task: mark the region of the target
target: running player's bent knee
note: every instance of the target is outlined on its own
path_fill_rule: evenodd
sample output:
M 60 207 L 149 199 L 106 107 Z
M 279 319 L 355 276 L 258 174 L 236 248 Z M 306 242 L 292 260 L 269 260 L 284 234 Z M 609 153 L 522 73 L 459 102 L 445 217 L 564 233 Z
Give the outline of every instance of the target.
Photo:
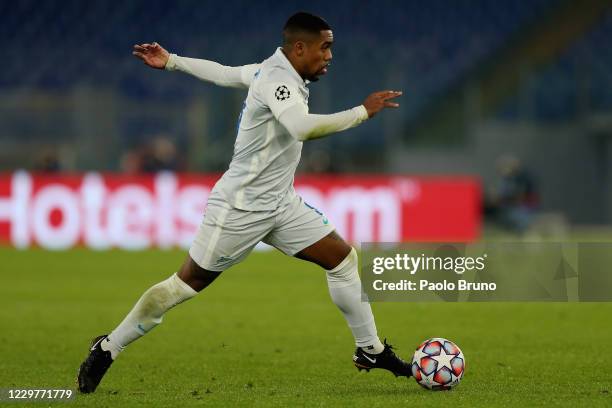
M 180 279 L 193 289 L 198 292 L 202 290 L 212 283 L 221 273 L 207 270 L 199 266 L 189 255 L 177 274 Z
M 328 283 L 330 287 L 337 287 L 349 285 L 359 280 L 359 276 L 357 272 L 358 258 L 355 248 L 351 248 L 351 250 L 344 260 L 337 266 L 334 269 L 326 271 Z

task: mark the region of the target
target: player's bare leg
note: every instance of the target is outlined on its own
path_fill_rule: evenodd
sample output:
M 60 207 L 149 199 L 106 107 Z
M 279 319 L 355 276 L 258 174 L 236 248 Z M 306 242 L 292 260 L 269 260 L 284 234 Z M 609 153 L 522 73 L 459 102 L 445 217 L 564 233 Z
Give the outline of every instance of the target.
M 201 267 L 188 255 L 185 260 L 178 273 L 177 274 L 179 278 L 197 292 L 199 292 L 212 283 L 221 273 L 217 272 L 209 271 Z
M 332 232 L 319 241 L 296 254 L 297 258 L 309 261 L 317 264 L 326 270 L 330 294 L 333 301 L 344 315 L 354 336 L 357 347 L 352 361 L 359 370 L 364 369 L 368 371 L 373 368 L 382 368 L 390 371 L 397 376 L 411 376 L 410 365 L 394 354 L 390 345 L 381 343 L 377 333 L 373 315 L 369 303 L 362 300 L 362 290 L 358 270 L 358 261 L 356 251 L 343 240 L 336 232 Z
M 335 269 L 349 254 L 353 248 L 349 245 L 334 231 L 329 234 L 320 240 L 296 254 L 296 257 L 316 264 L 327 270 Z
M 188 255 L 178 273 L 148 289 L 121 323 L 108 335 L 100 335 L 93 340 L 87 357 L 80 367 L 77 379 L 79 392 L 88 393 L 94 392 L 106 372 L 119 353 L 130 343 L 141 337 L 162 322 L 163 316 L 170 308 L 191 298 L 210 284 L 219 276 L 221 272 L 211 272 L 200 267 Z

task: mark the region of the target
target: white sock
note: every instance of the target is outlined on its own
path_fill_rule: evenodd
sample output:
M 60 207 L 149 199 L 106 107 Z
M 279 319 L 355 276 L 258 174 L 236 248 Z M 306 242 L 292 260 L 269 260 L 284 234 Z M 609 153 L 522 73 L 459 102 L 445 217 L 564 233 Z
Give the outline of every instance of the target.
M 148 289 L 141 297 L 133 308 L 124 319 L 109 335 L 101 344 L 101 348 L 106 351 L 110 351 L 113 359 L 129 344 L 145 334 L 162 322 L 164 313 L 176 305 L 185 301 L 196 295 L 196 291 L 183 281 L 174 273 L 172 276 Z
M 329 290 L 332 300 L 344 315 L 355 339 L 356 345 L 371 354 L 378 354 L 384 350 L 384 346 L 379 340 L 374 319 L 370 305 L 367 301 L 362 301 L 362 291 L 360 279 L 358 273 L 358 259 L 356 251 L 353 247 L 347 257 L 335 268 L 331 270 L 326 270 Z

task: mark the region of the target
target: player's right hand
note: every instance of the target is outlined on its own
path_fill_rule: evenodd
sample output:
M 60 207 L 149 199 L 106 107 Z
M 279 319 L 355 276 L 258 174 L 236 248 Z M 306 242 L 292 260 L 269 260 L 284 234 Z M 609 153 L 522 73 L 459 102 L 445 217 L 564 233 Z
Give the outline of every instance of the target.
M 367 111 L 370 118 L 380 111 L 385 108 L 395 108 L 399 107 L 399 103 L 389 101 L 402 95 L 401 91 L 386 90 L 372 93 L 366 98 L 363 104 Z
M 168 60 L 170 55 L 168 51 L 155 42 L 151 44 L 146 44 L 134 45 L 132 54 L 140 59 L 147 65 L 153 68 L 160 69 L 164 69 Z

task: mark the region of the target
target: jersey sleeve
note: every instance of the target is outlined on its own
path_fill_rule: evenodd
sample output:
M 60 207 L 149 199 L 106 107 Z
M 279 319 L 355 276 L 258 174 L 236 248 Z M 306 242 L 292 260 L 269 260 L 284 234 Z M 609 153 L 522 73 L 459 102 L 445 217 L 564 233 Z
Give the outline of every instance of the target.
M 214 83 L 220 86 L 240 88 L 248 88 L 261 64 L 253 64 L 235 67 L 225 66 L 213 61 L 183 57 L 171 53 L 165 68 L 168 71 L 178 70 L 194 76 L 202 80 Z
M 240 71 L 241 79 L 242 83 L 248 88 L 251 84 L 255 77 L 261 69 L 261 64 L 250 64 L 242 66 Z
M 269 108 L 275 118 L 278 120 L 282 113 L 292 106 L 301 105 L 307 110 L 307 108 L 296 86 L 290 81 L 279 81 L 275 82 L 270 82 L 262 84 L 260 91 L 260 95 L 264 102 Z
M 351 109 L 331 114 L 309 114 L 305 106 L 295 105 L 286 110 L 279 116 L 279 121 L 295 139 L 302 141 L 316 139 L 333 133 L 342 131 L 356 126 L 368 119 L 368 114 L 366 109 L 362 104 Z

